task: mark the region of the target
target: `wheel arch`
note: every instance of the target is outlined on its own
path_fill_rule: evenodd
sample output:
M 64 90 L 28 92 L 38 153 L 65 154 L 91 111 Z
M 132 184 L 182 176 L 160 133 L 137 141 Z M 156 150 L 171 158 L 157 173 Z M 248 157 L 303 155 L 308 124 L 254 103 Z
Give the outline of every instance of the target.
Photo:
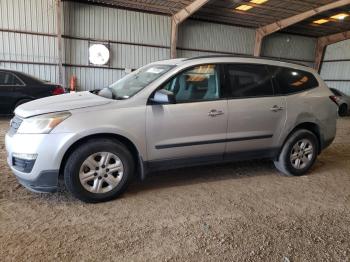
M 120 142 L 126 146 L 130 151 L 137 167 L 137 171 L 140 176 L 143 180 L 144 176 L 143 169 L 143 161 L 140 155 L 140 153 L 135 144 L 129 139 L 124 136 L 118 134 L 106 133 L 97 133 L 99 134 L 94 134 L 86 136 L 76 141 L 71 145 L 69 147 L 64 154 L 61 162 L 59 172 L 59 176 L 62 177 L 64 168 L 67 161 L 72 152 L 81 145 L 89 140 L 101 138 L 114 140 Z
M 292 129 L 284 140 L 282 144 L 282 146 L 279 150 L 277 157 L 279 156 L 283 148 L 283 147 L 289 138 L 298 130 L 304 129 L 309 131 L 313 133 L 317 138 L 318 144 L 318 153 L 320 154 L 322 150 L 322 136 L 319 125 L 313 122 L 302 122 L 297 125 Z

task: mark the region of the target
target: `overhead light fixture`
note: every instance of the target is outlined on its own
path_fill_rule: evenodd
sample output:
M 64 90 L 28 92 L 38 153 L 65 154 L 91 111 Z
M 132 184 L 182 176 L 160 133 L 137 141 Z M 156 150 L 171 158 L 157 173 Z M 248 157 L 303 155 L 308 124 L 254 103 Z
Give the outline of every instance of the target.
M 234 9 L 241 11 L 247 11 L 253 8 L 252 6 L 248 5 L 241 5 L 237 7 Z
M 263 4 L 269 0 L 251 0 L 250 2 L 254 4 Z
M 312 23 L 316 24 L 320 24 L 319 25 L 329 22 L 329 20 L 327 19 L 318 19 L 320 20 L 316 20 Z
M 341 13 L 333 16 L 331 16 L 331 19 L 343 20 L 350 15 L 346 13 Z

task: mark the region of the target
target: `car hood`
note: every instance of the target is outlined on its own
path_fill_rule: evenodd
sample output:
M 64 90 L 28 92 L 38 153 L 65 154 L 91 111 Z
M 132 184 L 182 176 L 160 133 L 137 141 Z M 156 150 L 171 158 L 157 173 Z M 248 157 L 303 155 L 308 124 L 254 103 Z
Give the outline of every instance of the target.
M 103 105 L 111 103 L 111 100 L 98 96 L 86 91 L 72 94 L 66 94 L 44 98 L 32 101 L 24 104 L 20 106 L 15 110 L 15 114 L 21 117 L 25 118 L 37 115 L 56 112 L 64 111 Z

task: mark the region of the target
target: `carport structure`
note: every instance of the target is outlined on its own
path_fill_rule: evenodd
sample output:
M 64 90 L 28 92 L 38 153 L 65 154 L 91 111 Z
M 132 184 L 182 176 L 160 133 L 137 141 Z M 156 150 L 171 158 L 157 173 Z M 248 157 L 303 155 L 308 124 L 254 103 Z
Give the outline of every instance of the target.
M 263 38 L 273 33 L 280 31 L 314 37 L 318 37 L 315 60 L 315 68 L 319 70 L 324 52 L 326 46 L 338 42 L 349 39 L 350 20 L 345 20 L 341 16 L 342 23 L 339 24 L 336 18 L 331 17 L 338 14 L 345 14 L 349 13 L 350 7 L 350 0 L 325 0 L 321 1 L 311 0 L 306 1 L 300 0 L 287 0 L 283 1 L 273 0 L 255 0 L 257 1 L 241 0 L 236 1 L 228 0 L 192 0 L 182 1 L 168 0 L 164 1 L 160 0 L 156 1 L 104 0 L 81 0 L 78 2 L 87 2 L 125 8 L 131 8 L 136 10 L 154 12 L 172 16 L 171 53 L 171 57 L 176 59 L 176 51 L 179 25 L 187 19 L 191 17 L 201 20 L 255 28 L 256 34 L 254 52 L 254 56 L 260 56 Z M 242 10 L 238 10 L 240 6 L 248 6 L 246 11 Z M 328 22 L 319 20 L 330 18 Z
M 46 77 L 46 68 L 40 75 L 67 86 L 71 75 L 77 75 L 81 90 L 94 88 L 120 78 L 127 72 L 152 61 L 171 58 L 221 54 L 228 55 L 243 55 L 258 56 L 305 64 L 319 70 L 326 82 L 350 94 L 348 74 L 350 70 L 350 54 L 346 54 L 350 46 L 349 36 L 350 22 L 350 0 L 217 0 L 47 0 L 30 0 L 23 12 L 32 25 L 29 29 L 25 26 L 19 25 L 12 28 L 0 19 L 0 34 L 14 34 L 14 38 L 5 35 L 4 39 L 8 38 L 8 50 L 0 48 L 0 62 L 16 69 L 26 66 L 28 73 L 37 72 L 30 67 L 49 67 L 55 72 L 53 77 Z M 40 36 L 46 38 L 56 38 L 53 50 L 44 50 L 40 56 L 55 53 L 50 62 L 42 61 L 38 58 L 26 59 L 18 59 L 17 50 L 10 50 L 20 35 Z M 111 48 L 111 63 L 101 68 L 90 64 L 87 57 L 88 47 L 93 42 L 105 43 Z M 42 13 L 51 19 L 48 24 L 53 25 L 53 29 L 47 30 L 35 27 L 35 19 L 30 19 L 41 14 L 32 11 L 34 5 L 39 5 Z M 4 0 L 4 21 L 9 15 L 6 9 L 23 9 L 19 0 Z M 37 40 L 34 40 L 27 44 L 35 46 Z M 48 15 L 44 10 L 53 10 Z M 31 57 L 25 53 L 26 58 Z

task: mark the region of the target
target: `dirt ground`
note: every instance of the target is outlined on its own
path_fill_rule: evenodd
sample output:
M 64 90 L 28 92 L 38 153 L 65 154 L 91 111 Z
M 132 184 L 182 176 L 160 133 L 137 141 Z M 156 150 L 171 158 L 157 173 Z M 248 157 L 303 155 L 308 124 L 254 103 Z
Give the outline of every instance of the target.
M 8 126 L 8 119 L 1 118 L 0 123 L 0 261 L 201 261 L 350 261 L 350 118 L 339 120 L 336 142 L 322 154 L 310 174 L 303 177 L 280 177 L 270 161 L 252 161 L 205 167 L 192 168 L 154 174 L 143 183 L 135 182 L 123 197 L 112 202 L 100 204 L 85 204 L 74 199 L 64 190 L 54 194 L 37 194 L 29 192 L 17 183 L 6 164 L 6 155 L 4 147 L 4 135 Z

